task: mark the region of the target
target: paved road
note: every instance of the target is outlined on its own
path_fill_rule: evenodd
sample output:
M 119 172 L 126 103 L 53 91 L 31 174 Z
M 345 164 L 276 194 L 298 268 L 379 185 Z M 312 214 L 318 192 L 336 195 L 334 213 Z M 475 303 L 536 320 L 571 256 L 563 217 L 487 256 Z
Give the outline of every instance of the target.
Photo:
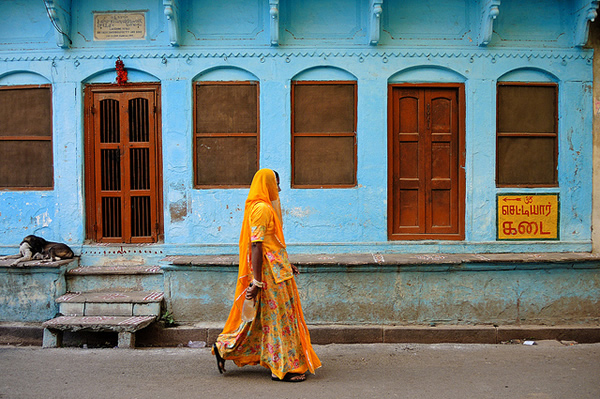
M 215 361 L 209 349 L 173 348 L 125 350 L 115 349 L 43 349 L 31 347 L 0 346 L 0 399 L 40 398 L 58 399 L 63 398 L 169 398 L 380 398 L 461 398 L 600 399 L 600 344 L 564 346 L 557 342 L 545 341 L 535 346 L 513 345 L 467 345 L 445 344 L 427 345 L 403 344 L 337 345 L 314 346 L 324 365 L 305 382 L 292 384 L 271 381 L 269 372 L 260 367 L 238 368 L 229 361 L 226 375 L 218 374 Z

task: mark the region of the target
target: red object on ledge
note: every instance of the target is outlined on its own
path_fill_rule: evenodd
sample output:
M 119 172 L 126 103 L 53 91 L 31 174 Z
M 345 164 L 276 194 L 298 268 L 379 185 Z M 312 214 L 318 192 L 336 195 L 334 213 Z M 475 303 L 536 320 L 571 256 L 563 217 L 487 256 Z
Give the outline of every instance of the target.
M 117 73 L 117 84 L 120 85 L 127 83 L 127 71 L 125 70 L 123 61 L 119 57 L 117 60 L 115 65 Z

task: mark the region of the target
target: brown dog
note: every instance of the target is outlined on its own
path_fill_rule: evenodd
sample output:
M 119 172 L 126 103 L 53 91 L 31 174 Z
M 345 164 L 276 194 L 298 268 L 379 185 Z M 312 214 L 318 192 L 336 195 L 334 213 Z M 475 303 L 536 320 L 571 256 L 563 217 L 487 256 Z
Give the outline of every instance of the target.
M 33 260 L 44 260 L 53 261 L 65 259 L 70 259 L 74 257 L 74 253 L 66 244 L 46 241 L 45 239 L 34 235 L 28 235 L 21 242 L 18 255 L 14 255 L 2 257 L 1 259 L 16 259 L 10 264 L 15 265 L 18 263 Z
M 34 259 L 41 259 L 54 261 L 56 260 L 69 259 L 73 258 L 74 254 L 72 250 L 66 244 L 46 241 L 45 239 L 34 235 L 29 235 L 24 238 L 22 243 L 24 242 L 28 243 L 32 251 Z

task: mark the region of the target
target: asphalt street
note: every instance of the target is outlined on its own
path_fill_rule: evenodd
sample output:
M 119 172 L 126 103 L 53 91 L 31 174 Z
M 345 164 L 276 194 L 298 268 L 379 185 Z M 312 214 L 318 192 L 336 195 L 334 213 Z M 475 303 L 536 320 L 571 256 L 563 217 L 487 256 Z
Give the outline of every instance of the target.
M 494 345 L 470 344 L 385 344 L 333 345 L 314 346 L 324 366 L 302 383 L 272 382 L 268 371 L 260 366 L 239 368 L 229 361 L 225 375 L 219 374 L 209 348 L 97 349 L 66 348 L 46 349 L 31 347 L 0 346 L 0 399 L 40 398 L 52 399 L 69 398 L 89 399 L 94 398 L 311 398 L 512 398 L 544 399 L 565 398 L 600 399 L 600 344 L 564 345 L 556 341 L 543 341 L 531 346 L 516 344 Z

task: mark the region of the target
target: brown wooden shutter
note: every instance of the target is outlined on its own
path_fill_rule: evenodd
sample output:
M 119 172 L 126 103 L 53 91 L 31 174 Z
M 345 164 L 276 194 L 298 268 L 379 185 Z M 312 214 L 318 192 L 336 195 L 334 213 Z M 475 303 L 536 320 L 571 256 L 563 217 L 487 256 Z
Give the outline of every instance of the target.
M 202 82 L 195 85 L 194 138 L 195 186 L 200 188 L 219 187 L 240 187 L 249 186 L 255 173 L 258 169 L 259 151 L 259 127 L 258 84 L 254 82 Z
M 462 229 L 459 166 L 459 114 L 458 89 L 410 88 L 394 87 L 391 92 L 390 163 L 390 237 L 394 239 L 415 239 L 436 238 L 455 239 L 460 238 Z
M 557 185 L 558 128 L 557 85 L 552 83 L 523 83 L 506 82 L 498 84 L 497 103 L 497 186 L 553 186 Z
M 12 86 L 0 88 L 0 188 L 29 189 L 51 189 L 53 185 L 52 113 L 52 98 L 50 86 Z
M 347 82 L 297 81 L 292 86 L 292 185 L 299 188 L 342 187 L 352 187 L 356 185 L 357 154 L 356 141 L 356 82 Z

